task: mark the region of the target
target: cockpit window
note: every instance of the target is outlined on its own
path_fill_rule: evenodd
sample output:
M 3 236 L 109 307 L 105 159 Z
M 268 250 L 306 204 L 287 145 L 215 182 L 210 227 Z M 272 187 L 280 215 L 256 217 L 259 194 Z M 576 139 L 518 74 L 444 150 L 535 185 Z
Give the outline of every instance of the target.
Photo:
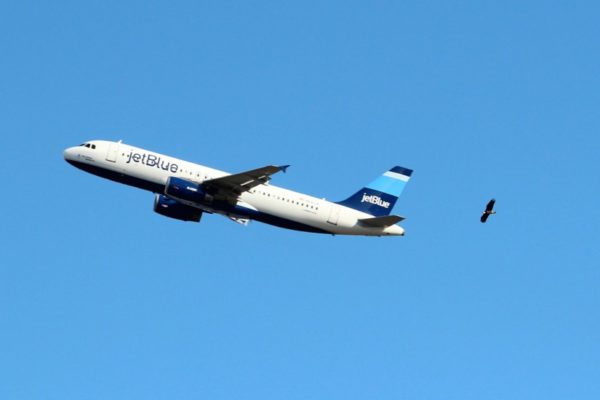
M 92 149 L 96 149 L 96 145 L 94 144 L 92 144 L 91 147 Z

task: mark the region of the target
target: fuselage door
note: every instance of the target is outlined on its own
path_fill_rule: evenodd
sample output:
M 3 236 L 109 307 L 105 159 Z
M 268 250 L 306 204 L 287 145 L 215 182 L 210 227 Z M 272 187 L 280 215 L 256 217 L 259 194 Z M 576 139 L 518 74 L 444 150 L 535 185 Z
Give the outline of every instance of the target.
M 119 143 L 111 143 L 113 142 L 109 143 L 106 156 L 106 160 L 112 162 L 116 162 L 117 156 L 118 155 Z
M 337 225 L 338 223 L 340 211 L 339 206 L 333 204 L 331 207 L 329 215 L 327 222 L 334 225 Z

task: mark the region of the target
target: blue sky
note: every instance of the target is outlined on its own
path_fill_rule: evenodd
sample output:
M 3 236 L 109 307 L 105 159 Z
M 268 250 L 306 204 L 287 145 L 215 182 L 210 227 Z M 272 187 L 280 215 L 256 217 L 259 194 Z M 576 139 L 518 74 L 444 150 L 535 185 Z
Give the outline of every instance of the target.
M 598 225 L 600 96 L 599 5 L 591 1 L 254 2 L 144 2 L 140 1 L 24 2 L 4 5 L 0 18 L 0 127 L 3 139 L 0 292 L 0 398 L 7 399 L 366 399 L 424 398 L 429 399 L 599 399 L 600 325 Z M 343 199 L 395 164 L 416 170 L 394 211 L 406 217 L 404 238 L 331 237 L 287 231 L 256 223 L 243 227 L 217 216 L 205 216 L 200 224 L 173 221 L 152 213 L 152 194 L 90 176 L 64 163 L 61 150 L 89 139 L 123 140 L 135 145 L 232 172 L 270 164 L 292 164 L 287 174 L 276 175 L 273 183 L 330 199 Z M 497 198 L 497 213 L 483 226 L 478 220 L 480 211 L 491 197 Z

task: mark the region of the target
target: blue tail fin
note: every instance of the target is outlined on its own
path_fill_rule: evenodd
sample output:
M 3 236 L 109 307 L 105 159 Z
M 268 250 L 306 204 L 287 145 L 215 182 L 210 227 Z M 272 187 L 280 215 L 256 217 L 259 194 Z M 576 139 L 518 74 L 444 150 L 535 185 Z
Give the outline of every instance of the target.
M 338 204 L 364 212 L 377 217 L 389 215 L 397 200 L 409 179 L 413 171 L 399 166 L 395 166 L 372 182 L 364 188 L 360 190 L 346 200 L 336 203 Z

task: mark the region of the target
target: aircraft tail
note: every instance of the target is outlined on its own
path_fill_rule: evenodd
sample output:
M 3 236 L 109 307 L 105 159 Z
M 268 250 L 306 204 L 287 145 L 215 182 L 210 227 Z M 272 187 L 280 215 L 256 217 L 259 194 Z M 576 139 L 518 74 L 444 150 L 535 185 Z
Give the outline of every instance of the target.
M 380 217 L 389 215 L 410 177 L 413 171 L 403 167 L 395 166 L 376 179 L 368 185 L 345 200 L 337 203 L 338 204 L 367 213 L 376 217 Z

